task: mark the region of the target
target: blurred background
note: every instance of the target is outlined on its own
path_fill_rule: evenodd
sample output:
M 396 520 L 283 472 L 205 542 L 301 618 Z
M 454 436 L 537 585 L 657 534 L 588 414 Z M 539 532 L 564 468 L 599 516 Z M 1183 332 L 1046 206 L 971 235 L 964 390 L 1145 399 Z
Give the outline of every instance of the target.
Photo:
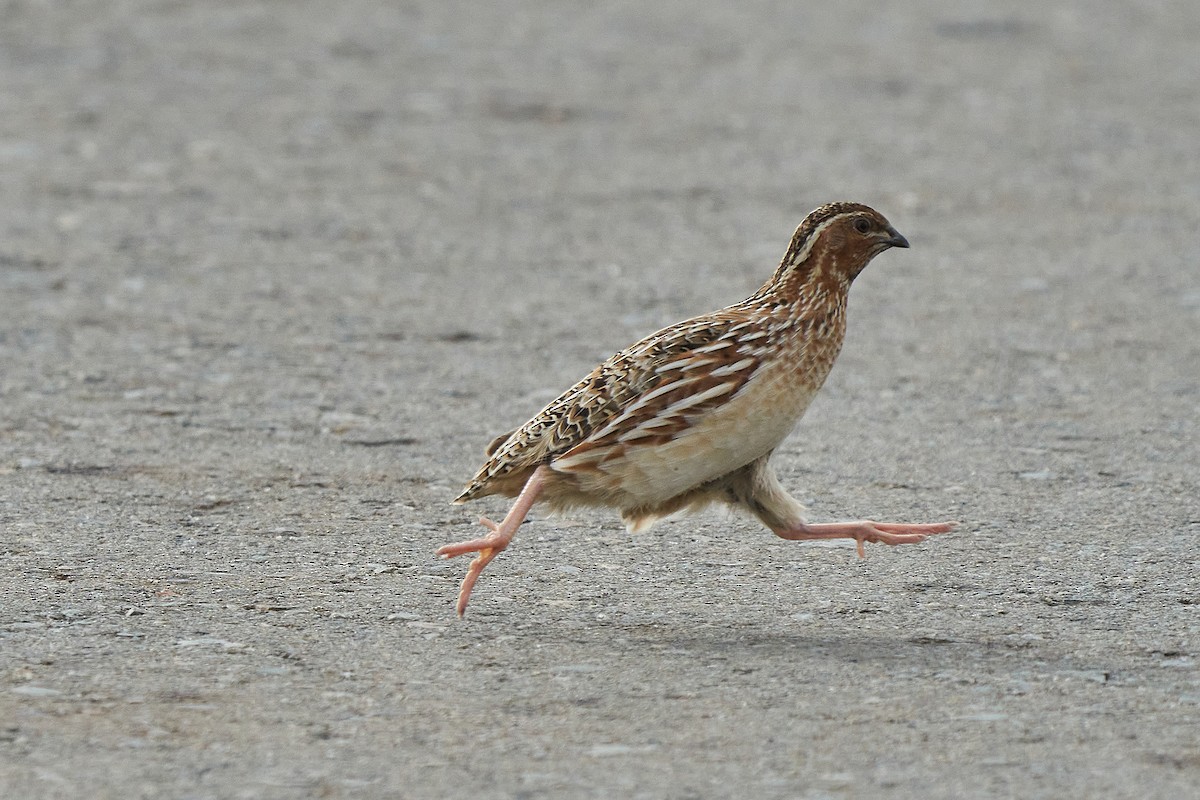
M 391 393 L 409 366 L 431 372 L 448 387 L 495 380 L 502 396 L 529 386 L 526 369 L 553 386 L 656 327 L 741 298 L 770 274 L 799 218 L 821 202 L 845 198 L 877 205 L 914 243 L 912 254 L 893 255 L 859 283 L 856 307 L 887 340 L 922 319 L 908 352 L 884 351 L 880 364 L 945 382 L 976 368 L 978 385 L 996 404 L 1026 381 L 1065 377 L 1064 352 L 1104 348 L 1114 368 L 1086 380 L 1109 392 L 1140 388 L 1153 343 L 1120 328 L 1165 306 L 1162 335 L 1182 339 L 1196 320 L 1195 233 L 1200 196 L 1194 145 L 1197 116 L 1192 48 L 1200 26 L 1190 4 L 876 3 L 846 8 L 804 3 L 694 4 L 350 3 L 16 3 L 3 7 L 0 159 L 4 172 L 0 274 L 8 299 L 9 358 L 45 352 L 88 365 L 116 346 L 140 351 L 139 368 L 153 372 L 199 358 L 220 374 L 242 369 L 216 353 L 191 353 L 189 340 L 208 337 L 239 352 L 268 336 L 284 335 L 289 349 L 271 354 L 285 371 L 314 358 L 309 348 L 390 334 L 379 392 Z M 429 337 L 460 337 L 450 352 L 480 355 L 510 343 L 536 346 L 531 358 L 462 361 L 401 344 Z M 260 364 L 245 368 L 255 403 L 287 405 Z M 339 404 L 344 400 L 332 365 L 315 391 Z M 113 375 L 123 392 L 180 384 Z M 456 422 L 467 426 L 483 407 L 461 407 Z M 47 377 L 8 376 L 27 390 Z M 226 336 L 230 314 L 242 328 Z
M 0 641 L 2 793 L 14 796 L 158 796 L 359 796 L 430 786 L 428 796 L 711 796 L 739 786 L 753 796 L 1185 796 L 1197 783 L 1195 574 L 1200 294 L 1200 7 L 1191 2 L 560 3 L 4 0 L 0 4 L 0 531 Z M 779 544 L 752 524 L 705 515 L 635 539 L 602 512 L 539 523 L 486 575 L 471 612 L 482 624 L 455 625 L 450 606 L 464 564 L 433 562 L 433 548 L 462 537 L 482 510 L 446 507 L 494 435 L 514 427 L 606 356 L 661 326 L 744 298 L 771 274 L 802 216 L 832 199 L 872 204 L 913 242 L 875 261 L 854 286 L 847 346 L 824 391 L 778 457 L 780 471 L 817 518 L 963 519 L 961 534 L 854 565 L 847 553 Z M 498 688 L 463 700 L 477 674 Z

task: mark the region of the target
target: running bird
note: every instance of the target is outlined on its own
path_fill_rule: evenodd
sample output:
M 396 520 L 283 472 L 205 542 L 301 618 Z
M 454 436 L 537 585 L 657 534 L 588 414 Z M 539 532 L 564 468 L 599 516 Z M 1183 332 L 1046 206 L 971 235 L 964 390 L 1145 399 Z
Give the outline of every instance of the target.
M 495 439 L 487 449 L 487 460 L 454 503 L 496 494 L 518 498 L 502 521 L 480 520 L 491 532 L 482 538 L 441 547 L 436 554 L 447 558 L 477 552 L 462 583 L 456 609 L 462 617 L 480 572 L 507 546 L 535 502 L 544 502 L 554 511 L 581 506 L 616 507 L 631 532 L 641 531 L 668 514 L 721 502 L 747 510 L 784 540 L 854 538 L 861 558 L 864 541 L 892 545 L 919 543 L 930 535 L 950 531 L 956 523 L 909 524 L 860 521 L 816 524 L 805 522 L 803 506 L 783 489 L 768 459 L 797 423 L 828 375 L 844 340 L 849 285 L 875 256 L 892 247 L 910 246 L 879 212 L 861 204 L 841 202 L 821 206 L 803 219 L 773 277 L 749 298 L 724 309 L 672 325 L 615 354 L 519 428 Z

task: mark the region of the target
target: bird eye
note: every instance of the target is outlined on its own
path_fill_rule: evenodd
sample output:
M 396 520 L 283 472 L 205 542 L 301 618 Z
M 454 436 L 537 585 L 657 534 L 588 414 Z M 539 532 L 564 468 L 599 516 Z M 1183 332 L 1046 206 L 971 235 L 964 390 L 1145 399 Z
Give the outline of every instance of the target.
M 860 233 L 864 234 L 869 232 L 871 228 L 871 221 L 864 217 L 860 217 L 855 219 L 853 224 L 855 229 Z

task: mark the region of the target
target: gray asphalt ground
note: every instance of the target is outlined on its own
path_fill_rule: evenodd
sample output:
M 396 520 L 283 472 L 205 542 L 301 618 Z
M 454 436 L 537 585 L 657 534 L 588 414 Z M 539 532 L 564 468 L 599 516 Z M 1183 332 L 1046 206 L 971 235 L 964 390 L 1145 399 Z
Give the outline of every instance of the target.
M 1200 340 L 1200 6 L 1195 3 L 543 3 L 11 2 L 0 5 L 0 790 L 3 798 L 1187 798 L 1200 792 L 1199 458 Z M 451 610 L 465 561 L 438 562 L 435 547 L 478 534 L 477 514 L 503 514 L 504 501 L 448 506 L 495 434 L 514 427 L 607 355 L 663 325 L 741 299 L 769 276 L 802 215 L 835 198 L 867 202 L 885 213 L 914 247 L 880 256 L 853 287 L 848 344 L 824 391 L 776 459 L 785 483 L 823 520 L 963 521 L 959 531 L 914 547 L 853 549 L 782 542 L 751 520 L 708 512 L 632 536 L 606 511 L 532 520 L 484 575 L 465 621 Z

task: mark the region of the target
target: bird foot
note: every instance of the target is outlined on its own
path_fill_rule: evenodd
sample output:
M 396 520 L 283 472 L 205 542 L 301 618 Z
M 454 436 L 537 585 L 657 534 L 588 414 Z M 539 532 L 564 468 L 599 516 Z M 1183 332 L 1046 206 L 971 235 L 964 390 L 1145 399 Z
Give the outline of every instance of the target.
M 458 617 L 463 617 L 473 588 L 484 568 L 502 551 L 509 545 L 516 531 L 524 521 L 527 514 L 539 495 L 546 479 L 547 470 L 546 466 L 539 466 L 531 476 L 512 507 L 501 523 L 497 523 L 485 517 L 480 518 L 480 523 L 492 532 L 486 536 L 477 539 L 446 545 L 435 551 L 439 557 L 450 558 L 476 551 L 479 555 L 471 562 L 461 585 L 456 607 Z
M 892 546 L 919 543 L 931 535 L 948 532 L 956 526 L 957 522 L 949 522 L 922 524 L 890 523 L 862 520 L 864 521 L 814 524 L 802 523 L 789 529 L 775 532 L 779 537 L 790 540 L 802 540 L 847 538 L 856 540 L 858 557 L 865 558 L 864 542 L 880 543 Z
M 492 533 L 482 538 L 446 545 L 436 551 L 437 555 L 444 558 L 451 558 L 476 551 L 479 555 L 471 562 L 462 583 L 455 610 L 460 618 L 464 615 L 473 588 L 484 568 L 502 551 L 510 544 L 514 531 L 504 531 L 501 525 L 483 516 L 479 523 L 490 529 Z
M 471 540 L 446 545 L 441 547 L 436 551 L 436 555 L 446 558 L 451 558 L 471 552 L 477 552 L 487 549 L 494 549 L 497 553 L 504 549 L 511 541 L 511 533 L 506 537 L 499 534 L 500 525 L 486 517 L 480 517 L 479 523 L 493 532 L 487 536 Z

